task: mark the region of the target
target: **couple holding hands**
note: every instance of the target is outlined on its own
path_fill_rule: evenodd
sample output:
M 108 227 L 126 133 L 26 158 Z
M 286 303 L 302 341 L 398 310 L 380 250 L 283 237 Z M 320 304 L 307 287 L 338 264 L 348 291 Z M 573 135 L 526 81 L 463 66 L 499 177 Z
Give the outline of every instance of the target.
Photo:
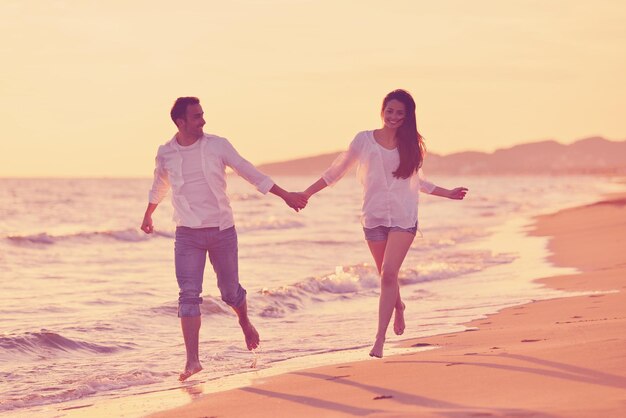
M 388 326 L 394 314 L 393 331 L 400 336 L 404 331 L 404 305 L 399 292 L 398 273 L 418 230 L 418 204 L 420 191 L 430 194 L 457 200 L 463 199 L 467 191 L 464 187 L 449 189 L 439 187 L 421 178 L 420 171 L 425 152 L 422 138 L 416 127 L 415 102 L 406 90 L 394 90 L 385 96 L 381 110 L 382 128 L 359 132 L 348 147 L 316 181 L 303 192 L 286 192 L 239 154 L 227 139 L 202 132 L 205 122 L 199 99 L 192 97 L 178 97 L 171 110 L 171 118 L 179 130 L 172 139 L 158 149 L 153 183 L 141 228 L 146 233 L 153 233 L 152 214 L 171 187 L 176 228 L 175 241 L 175 270 L 180 291 L 178 311 L 188 359 L 179 380 L 183 381 L 201 370 L 198 351 L 201 320 L 200 308 L 203 277 L 207 254 L 215 272 L 221 297 L 236 313 L 249 350 L 255 349 L 260 343 L 259 334 L 248 318 L 245 289 L 239 283 L 237 238 L 232 211 L 226 192 L 226 167 L 230 167 L 264 194 L 270 192 L 280 197 L 295 211 L 303 209 L 312 195 L 339 181 L 355 164 L 363 190 L 363 203 L 361 217 L 365 238 L 379 272 L 381 283 L 377 332 L 369 356 L 381 358 Z

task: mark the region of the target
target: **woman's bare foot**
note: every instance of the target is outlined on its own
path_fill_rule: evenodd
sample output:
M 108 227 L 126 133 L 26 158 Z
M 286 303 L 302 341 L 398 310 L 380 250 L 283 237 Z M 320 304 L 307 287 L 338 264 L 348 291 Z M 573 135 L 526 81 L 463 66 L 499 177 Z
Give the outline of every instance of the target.
M 253 350 L 257 348 L 260 342 L 260 338 L 258 333 L 252 324 L 248 321 L 246 322 L 240 322 L 240 325 L 244 334 L 246 343 L 248 350 Z
M 191 376 L 199 372 L 203 369 L 200 363 L 199 362 L 195 362 L 193 363 L 189 363 L 185 366 L 185 370 L 179 376 L 179 381 L 183 382 L 184 381 L 186 380 Z
M 406 307 L 404 303 L 402 303 L 402 308 L 400 309 L 396 308 L 395 310 L 394 321 L 394 333 L 397 335 L 401 335 L 404 333 L 405 327 L 404 312 Z
M 383 349 L 385 341 L 385 337 L 381 339 L 377 338 L 369 354 L 372 357 L 382 358 L 383 356 Z

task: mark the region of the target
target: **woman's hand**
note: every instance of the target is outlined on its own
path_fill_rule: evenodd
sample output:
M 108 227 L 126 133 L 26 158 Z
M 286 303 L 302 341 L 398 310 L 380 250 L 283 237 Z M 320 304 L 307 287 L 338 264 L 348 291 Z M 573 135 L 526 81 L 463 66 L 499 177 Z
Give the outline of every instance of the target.
M 298 211 L 306 207 L 308 200 L 308 196 L 303 193 L 289 192 L 284 197 L 286 204 L 295 210 Z
M 467 188 L 463 187 L 459 187 L 451 190 L 449 192 L 447 197 L 451 199 L 458 200 L 463 200 L 468 190 Z

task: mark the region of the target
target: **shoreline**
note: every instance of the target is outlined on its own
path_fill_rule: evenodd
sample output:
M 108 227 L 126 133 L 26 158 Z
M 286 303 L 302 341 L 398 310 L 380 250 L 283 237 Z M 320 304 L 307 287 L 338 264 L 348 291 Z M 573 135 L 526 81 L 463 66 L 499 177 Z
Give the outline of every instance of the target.
M 537 279 L 537 282 L 558 290 L 595 292 L 594 294 L 538 301 L 509 308 L 467 324 L 468 331 L 408 340 L 403 345 L 409 347 L 438 347 L 433 350 L 385 357 L 381 360 L 368 360 L 302 370 L 255 381 L 249 386 L 203 396 L 182 407 L 150 415 L 150 417 L 191 417 L 211 415 L 234 417 L 268 416 L 337 417 L 360 415 L 388 416 L 459 417 L 469 416 L 616 417 L 626 414 L 626 365 L 624 353 L 626 339 L 622 334 L 626 324 L 625 311 L 626 261 L 618 252 L 625 246 L 626 225 L 626 195 L 613 196 L 609 199 L 539 217 L 530 235 L 549 236 L 549 260 L 558 266 L 578 268 L 580 273 Z

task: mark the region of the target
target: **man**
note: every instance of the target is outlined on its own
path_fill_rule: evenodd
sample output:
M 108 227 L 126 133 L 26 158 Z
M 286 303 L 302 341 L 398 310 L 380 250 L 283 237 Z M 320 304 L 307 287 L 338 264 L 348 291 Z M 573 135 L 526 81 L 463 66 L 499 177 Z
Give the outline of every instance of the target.
M 192 97 L 182 97 L 177 99 L 171 110 L 171 118 L 179 130 L 172 139 L 158 149 L 153 183 L 149 196 L 149 203 L 145 213 L 141 228 L 147 235 L 153 232 L 152 214 L 171 187 L 176 227 L 175 250 L 175 270 L 180 291 L 178 313 L 185 343 L 187 359 L 184 371 L 179 376 L 180 382 L 202 370 L 198 354 L 199 331 L 201 324 L 200 308 L 203 276 L 207 253 L 216 275 L 222 300 L 234 309 L 245 337 L 247 348 L 251 351 L 258 346 L 260 339 L 247 314 L 246 292 L 239 283 L 237 235 L 234 226 L 233 214 L 226 192 L 226 179 L 225 170 L 227 166 L 253 185 L 263 194 L 270 192 L 282 198 L 291 208 L 298 211 L 306 206 L 308 200 L 302 195 L 285 191 L 238 154 L 227 139 L 203 133 L 205 122 L 199 99 Z

